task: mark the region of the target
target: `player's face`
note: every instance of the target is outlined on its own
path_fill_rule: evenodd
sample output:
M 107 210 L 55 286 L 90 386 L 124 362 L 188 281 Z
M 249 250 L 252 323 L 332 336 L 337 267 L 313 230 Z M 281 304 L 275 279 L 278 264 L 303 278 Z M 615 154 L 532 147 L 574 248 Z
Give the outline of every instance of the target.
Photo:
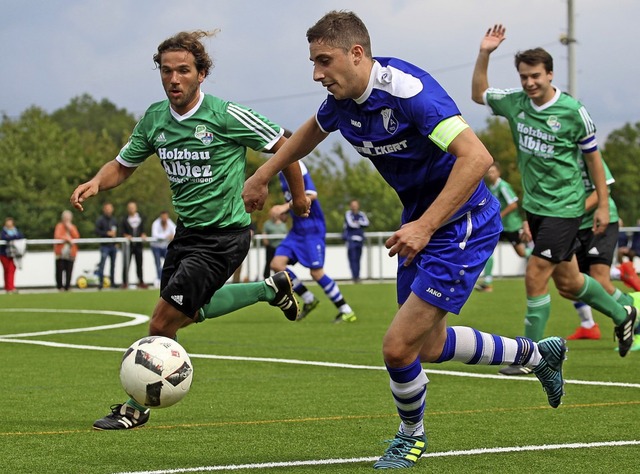
M 357 66 L 362 58 L 358 54 L 354 47 L 351 51 L 347 52 L 340 48 L 336 48 L 321 42 L 315 41 L 309 44 L 310 50 L 310 59 L 313 63 L 313 80 L 321 83 L 336 99 L 341 100 L 349 98 L 356 99 L 362 95 L 366 89 L 368 82 L 368 71 L 366 77 L 360 77 L 359 71 Z
M 160 70 L 163 87 L 173 110 L 179 114 L 182 115 L 191 110 L 197 103 L 199 99 L 199 88 L 204 79 L 204 72 L 199 72 L 195 65 L 195 59 L 192 53 L 182 50 L 178 51 L 169 51 L 162 53 Z
M 547 72 L 543 64 L 529 65 L 521 62 L 518 67 L 518 71 L 523 89 L 530 99 L 537 105 L 543 105 L 554 97 L 555 91 L 551 83 L 553 76 L 553 72 Z
M 497 181 L 500 176 L 499 172 L 495 166 L 491 166 L 487 172 L 486 174 L 486 178 L 489 183 L 493 185 Z

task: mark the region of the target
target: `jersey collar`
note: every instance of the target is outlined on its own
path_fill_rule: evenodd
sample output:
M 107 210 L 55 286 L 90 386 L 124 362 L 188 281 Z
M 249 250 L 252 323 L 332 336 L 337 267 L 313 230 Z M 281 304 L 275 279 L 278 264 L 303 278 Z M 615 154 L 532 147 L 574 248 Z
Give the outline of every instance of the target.
M 555 93 L 552 99 L 546 103 L 540 106 L 537 106 L 531 99 L 530 102 L 532 107 L 535 111 L 540 112 L 550 107 L 556 103 L 560 97 L 561 93 L 560 89 L 558 87 L 554 86 L 556 92 Z
M 198 110 L 202 103 L 204 99 L 204 93 L 199 89 L 199 99 L 197 103 L 193 108 L 183 115 L 181 115 L 174 111 L 172 107 L 169 105 L 170 112 L 174 119 L 180 122 L 189 118 L 195 114 Z
M 367 87 L 362 95 L 355 100 L 356 103 L 360 105 L 366 101 L 370 96 L 373 89 L 374 83 L 382 67 L 379 62 L 374 60 L 369 80 Z

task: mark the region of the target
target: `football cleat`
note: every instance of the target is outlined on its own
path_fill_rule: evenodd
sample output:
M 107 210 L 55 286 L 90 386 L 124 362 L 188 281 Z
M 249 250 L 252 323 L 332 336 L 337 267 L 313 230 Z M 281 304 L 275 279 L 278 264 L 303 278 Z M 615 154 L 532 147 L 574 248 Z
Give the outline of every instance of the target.
M 601 338 L 601 334 L 600 329 L 597 323 L 590 328 L 584 328 L 583 326 L 579 326 L 574 333 L 566 338 L 568 340 L 579 340 L 583 339 L 598 340 Z
M 354 322 L 358 319 L 353 311 L 352 312 L 346 313 L 342 313 L 342 312 L 337 315 L 334 320 L 334 323 L 350 322 Z
M 111 406 L 111 413 L 93 423 L 93 428 L 97 430 L 110 430 L 131 429 L 139 427 L 145 424 L 149 419 L 150 410 L 148 409 L 143 412 L 126 404 L 116 404 Z
M 387 440 L 390 444 L 381 457 L 377 460 L 373 466 L 374 469 L 391 469 L 408 468 L 412 467 L 426 450 L 427 446 L 427 442 L 426 435 L 416 436 L 409 436 L 398 432 L 393 440 Z
M 635 307 L 629 306 L 624 307 L 627 312 L 627 318 L 619 325 L 614 328 L 614 332 L 615 336 L 618 340 L 619 355 L 624 358 L 634 342 L 634 329 L 637 316 L 637 311 Z
M 522 365 L 516 364 L 512 364 L 499 369 L 499 373 L 503 375 L 512 376 L 524 375 L 531 374 L 533 370 L 530 368 Z
M 302 309 L 297 318 L 298 321 L 303 319 L 313 310 L 319 305 L 319 300 L 314 298 L 310 303 L 306 303 L 304 304 Z
M 298 317 L 299 307 L 298 303 L 293 293 L 292 284 L 289 276 L 286 271 L 281 271 L 264 280 L 266 284 L 276 292 L 274 299 L 268 304 L 279 307 L 283 312 L 286 318 L 291 321 L 295 321 Z
M 563 363 L 566 358 L 567 347 L 564 339 L 557 337 L 549 337 L 538 342 L 538 350 L 542 358 L 539 364 L 533 368 L 533 372 L 542 384 L 543 388 L 547 395 L 550 407 L 556 408 L 560 405 L 562 396 L 564 395 L 564 381 L 562 373 L 562 369 Z
M 475 290 L 481 292 L 485 292 L 490 293 L 488 292 L 493 292 L 493 288 L 492 284 L 484 283 L 477 283 L 474 287 Z

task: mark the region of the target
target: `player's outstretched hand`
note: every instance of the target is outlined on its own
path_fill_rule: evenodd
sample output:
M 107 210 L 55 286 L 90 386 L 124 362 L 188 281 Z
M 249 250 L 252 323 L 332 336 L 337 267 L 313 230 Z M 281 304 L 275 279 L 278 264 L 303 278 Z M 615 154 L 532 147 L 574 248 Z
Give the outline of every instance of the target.
M 84 211 L 82 203 L 88 198 L 98 194 L 99 190 L 99 185 L 93 181 L 89 181 L 80 185 L 75 189 L 70 198 L 70 201 L 73 206 L 80 211 Z
M 243 188 L 242 195 L 246 212 L 250 213 L 258 210 L 262 210 L 268 194 L 268 183 L 261 182 L 254 174 L 246 180 Z
M 482 40 L 480 48 L 482 52 L 483 51 L 490 53 L 497 49 L 500 44 L 504 41 L 505 37 L 506 28 L 501 24 L 497 24 L 488 29 L 485 35 Z
M 297 201 L 295 200 L 291 201 L 291 209 L 296 216 L 303 217 L 309 217 L 310 213 L 311 200 L 308 196 L 304 196 L 304 200 Z

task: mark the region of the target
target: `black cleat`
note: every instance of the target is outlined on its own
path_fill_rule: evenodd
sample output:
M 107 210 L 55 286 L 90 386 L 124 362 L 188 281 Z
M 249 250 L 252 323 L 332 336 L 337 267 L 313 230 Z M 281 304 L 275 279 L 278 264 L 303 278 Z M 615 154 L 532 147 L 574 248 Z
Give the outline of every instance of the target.
M 97 430 L 110 430 L 131 429 L 139 427 L 145 424 L 149 419 L 150 410 L 148 408 L 146 411 L 142 412 L 132 407 L 125 403 L 126 404 L 117 404 L 111 406 L 111 413 L 93 423 L 93 428 Z
M 624 358 L 634 342 L 634 329 L 637 316 L 637 311 L 635 307 L 631 306 L 625 306 L 625 310 L 627 311 L 627 318 L 619 325 L 615 327 L 614 332 L 619 344 L 619 355 Z
M 319 303 L 319 299 L 315 299 L 309 303 L 305 303 L 300 313 L 297 318 L 298 321 L 303 319 L 304 318 L 313 310 L 317 307 Z
M 293 293 L 292 284 L 289 276 L 286 271 L 281 271 L 264 280 L 266 281 L 264 282 L 276 292 L 274 299 L 270 303 L 270 305 L 279 307 L 283 312 L 286 318 L 291 321 L 295 321 L 298 317 L 299 307 L 298 303 Z

